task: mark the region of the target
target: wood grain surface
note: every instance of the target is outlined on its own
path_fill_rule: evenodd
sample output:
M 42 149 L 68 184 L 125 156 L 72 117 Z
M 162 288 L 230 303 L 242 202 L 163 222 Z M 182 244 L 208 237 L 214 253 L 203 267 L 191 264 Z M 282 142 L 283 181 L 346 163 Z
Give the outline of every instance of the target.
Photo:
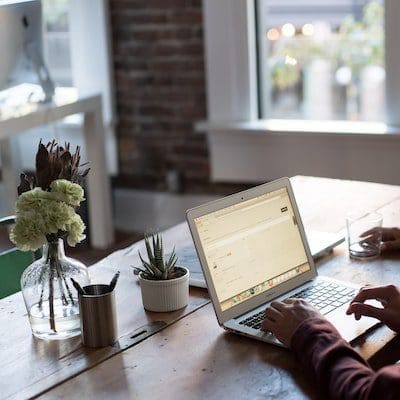
M 145 248 L 142 241 L 132 246 L 114 253 L 89 269 L 94 282 L 108 282 L 117 269 L 121 270 L 121 277 L 117 287 L 117 312 L 120 335 L 125 335 L 137 328 L 152 321 L 165 321 L 169 326 L 154 335 L 122 352 L 116 346 L 92 351 L 82 347 L 79 339 L 50 343 L 32 338 L 21 295 L 17 294 L 0 301 L 0 352 L 3 364 L 0 374 L 0 398 L 27 398 L 39 395 L 44 398 L 126 399 L 130 398 L 173 399 L 237 399 L 275 398 L 292 399 L 315 398 L 316 393 L 312 383 L 304 376 L 299 365 L 288 350 L 224 332 L 218 325 L 206 291 L 199 289 L 191 291 L 190 305 L 184 310 L 169 314 L 146 313 L 142 307 L 139 288 L 128 266 L 137 262 L 137 250 Z M 307 177 L 297 177 L 292 180 L 300 210 L 306 228 L 336 232 L 343 230 L 345 226 L 344 217 L 348 211 L 363 209 L 379 210 L 384 215 L 384 225 L 400 226 L 400 187 L 395 186 Z M 320 274 L 362 284 L 400 283 L 400 256 L 393 253 L 368 262 L 350 260 L 344 243 L 318 262 L 317 267 Z M 388 328 L 383 326 L 359 342 L 356 349 L 376 367 L 397 357 L 398 340 Z M 186 224 L 179 224 L 164 235 L 167 248 L 174 244 L 184 246 L 191 241 Z
M 305 376 L 300 365 L 295 359 L 290 351 L 278 347 L 226 332 L 218 325 L 210 303 L 150 338 L 55 388 L 40 398 L 47 399 L 64 399 L 71 393 L 78 394 L 86 399 L 177 399 L 228 399 L 290 399 L 318 398 L 314 383 Z M 393 256 L 386 260 L 380 259 L 366 263 L 349 261 L 345 246 L 341 246 L 330 256 L 325 258 L 318 263 L 319 273 L 363 284 L 368 283 L 383 284 L 395 281 L 399 282 L 400 258 Z M 400 359 L 400 343 L 395 334 L 386 327 L 382 326 L 360 339 L 355 349 L 376 368 Z
M 21 293 L 17 293 L 0 301 L 0 352 L 2 364 L 0 371 L 0 399 L 23 399 L 32 397 L 91 367 L 121 351 L 118 345 L 97 349 L 90 349 L 82 346 L 80 337 L 59 341 L 51 341 L 39 340 L 32 336 L 25 307 Z M 192 312 L 209 301 L 206 290 L 202 289 L 191 288 L 189 304 L 184 309 L 169 313 L 160 313 L 146 312 L 143 308 L 141 300 L 140 288 L 130 266 L 139 264 L 137 251 L 146 252 L 142 241 L 127 248 L 118 251 L 89 268 L 89 272 L 92 283 L 109 283 L 116 270 L 122 271 L 116 289 L 117 316 L 119 336 L 124 336 L 145 325 L 154 321 L 163 321 L 169 324 Z M 165 248 L 170 249 L 175 243 L 178 247 L 187 245 L 191 240 L 186 224 L 181 224 L 165 232 L 164 236 Z

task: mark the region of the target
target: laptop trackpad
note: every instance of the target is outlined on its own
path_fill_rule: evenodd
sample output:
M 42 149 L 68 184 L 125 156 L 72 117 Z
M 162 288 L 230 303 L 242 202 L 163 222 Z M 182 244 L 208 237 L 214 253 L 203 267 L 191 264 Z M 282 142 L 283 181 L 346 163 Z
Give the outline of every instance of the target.
M 369 329 L 375 325 L 381 323 L 377 319 L 369 317 L 362 316 L 360 320 L 356 320 L 354 317 L 354 314 L 350 315 L 346 315 L 346 311 L 349 305 L 345 305 L 325 315 L 326 319 L 332 323 L 346 341 L 350 342 L 354 340 L 363 334 Z

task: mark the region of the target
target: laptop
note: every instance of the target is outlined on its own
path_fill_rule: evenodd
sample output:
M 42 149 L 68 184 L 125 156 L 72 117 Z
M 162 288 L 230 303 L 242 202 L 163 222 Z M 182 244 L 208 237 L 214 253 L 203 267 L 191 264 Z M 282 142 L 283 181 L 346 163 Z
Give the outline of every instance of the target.
M 284 346 L 272 333 L 261 330 L 264 310 L 271 301 L 295 297 L 304 298 L 316 307 L 339 331 L 346 340 L 350 343 L 379 322 L 374 318 L 364 317 L 358 321 L 345 313 L 349 303 L 359 289 L 358 285 L 326 277 L 318 276 L 313 260 L 289 179 L 284 178 L 214 201 L 187 211 L 187 219 L 218 322 L 224 329 L 280 346 Z
M 341 232 L 340 234 L 322 231 L 310 230 L 306 229 L 306 238 L 310 248 L 310 251 L 314 260 L 322 257 L 332 252 L 333 248 L 345 241 L 345 237 Z
M 310 250 L 314 260 L 318 259 L 332 252 L 335 247 L 343 242 L 345 238 L 342 234 L 338 234 L 329 232 L 310 230 L 306 230 L 306 235 Z M 193 243 L 188 244 L 188 245 L 178 248 L 176 252 L 180 264 L 188 268 L 190 273 L 189 282 L 190 286 L 203 288 L 207 289 L 207 286 L 197 254 Z

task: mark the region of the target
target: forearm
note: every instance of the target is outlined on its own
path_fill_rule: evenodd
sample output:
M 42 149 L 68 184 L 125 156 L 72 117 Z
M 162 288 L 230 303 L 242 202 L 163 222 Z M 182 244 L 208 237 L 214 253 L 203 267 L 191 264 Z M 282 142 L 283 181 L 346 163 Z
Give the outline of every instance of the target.
M 294 334 L 291 345 L 297 356 L 311 373 L 316 376 L 319 386 L 319 390 L 331 399 L 382 399 L 382 393 L 385 393 L 385 399 L 400 398 L 400 368 L 394 366 L 385 368 L 375 373 L 369 366 L 340 336 L 334 327 L 326 320 L 317 318 L 303 322 Z

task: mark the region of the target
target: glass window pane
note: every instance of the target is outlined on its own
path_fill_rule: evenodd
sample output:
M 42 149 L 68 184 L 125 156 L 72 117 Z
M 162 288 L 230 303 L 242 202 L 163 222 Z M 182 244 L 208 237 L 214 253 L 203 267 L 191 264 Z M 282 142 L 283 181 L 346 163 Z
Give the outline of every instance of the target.
M 384 10 L 383 1 L 359 0 L 260 0 L 258 6 L 259 58 L 260 63 L 261 105 L 263 118 L 305 119 L 328 120 L 333 119 L 383 121 L 385 76 L 384 61 Z
M 69 0 L 42 0 L 43 10 L 44 34 L 44 46 L 46 62 L 53 80 L 59 85 L 64 86 L 72 86 L 71 60 L 70 49 L 69 27 L 68 14 Z

